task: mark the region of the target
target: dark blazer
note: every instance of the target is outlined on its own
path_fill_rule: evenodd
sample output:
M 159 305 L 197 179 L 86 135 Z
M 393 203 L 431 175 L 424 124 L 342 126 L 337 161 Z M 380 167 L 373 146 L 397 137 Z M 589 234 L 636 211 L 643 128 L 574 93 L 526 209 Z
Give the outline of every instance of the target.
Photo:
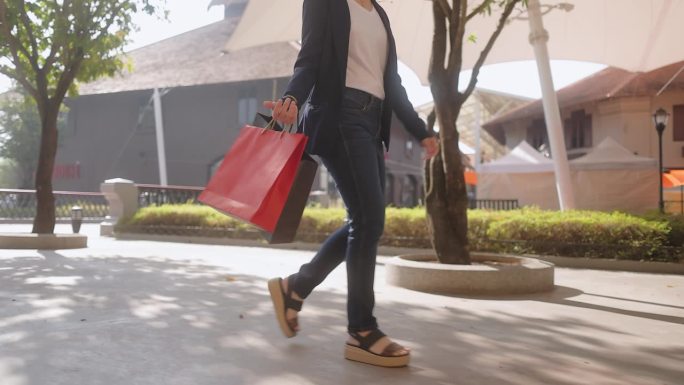
M 307 149 L 311 154 L 325 154 L 340 140 L 337 125 L 340 106 L 346 82 L 346 73 L 351 22 L 347 0 L 304 0 L 303 13 L 302 46 L 294 67 L 294 73 L 284 94 L 296 98 L 300 111 L 304 106 L 300 129 L 309 137 Z M 396 114 L 405 127 L 416 139 L 421 140 L 430 136 L 423 121 L 419 118 L 408 98 L 397 71 L 397 56 L 395 43 L 386 14 L 376 1 L 372 0 L 374 6 L 384 23 L 388 37 L 388 58 L 384 76 L 385 99 L 383 105 L 381 124 L 381 136 L 386 148 L 389 148 L 389 141 L 392 112 Z

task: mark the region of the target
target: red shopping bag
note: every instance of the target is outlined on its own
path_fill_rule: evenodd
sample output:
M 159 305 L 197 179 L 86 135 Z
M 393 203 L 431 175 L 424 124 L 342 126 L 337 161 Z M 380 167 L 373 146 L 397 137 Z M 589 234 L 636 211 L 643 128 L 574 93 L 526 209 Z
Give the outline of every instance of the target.
M 251 126 L 245 126 L 231 148 L 226 154 L 222 163 L 198 198 L 199 201 L 238 219 L 242 219 L 268 233 L 273 233 L 286 203 L 301 161 L 307 139 L 304 134 L 296 134 Z

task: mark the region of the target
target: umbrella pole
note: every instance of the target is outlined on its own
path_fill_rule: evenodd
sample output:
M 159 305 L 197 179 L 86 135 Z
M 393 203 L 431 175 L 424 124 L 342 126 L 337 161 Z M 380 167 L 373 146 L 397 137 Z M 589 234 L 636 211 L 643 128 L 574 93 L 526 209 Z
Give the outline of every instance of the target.
M 541 86 L 545 119 L 553 160 L 560 207 L 562 211 L 574 209 L 576 206 L 572 187 L 560 113 L 557 97 L 554 86 L 550 66 L 550 61 L 546 42 L 549 38 L 548 32 L 544 29 L 539 0 L 529 0 L 528 9 L 530 32 L 529 40 L 534 49 Z
M 479 172 L 482 161 L 481 156 L 481 105 L 482 101 L 479 97 L 479 92 L 478 97 L 475 103 L 475 120 L 474 124 L 475 132 L 475 161 L 474 168 L 476 172 Z

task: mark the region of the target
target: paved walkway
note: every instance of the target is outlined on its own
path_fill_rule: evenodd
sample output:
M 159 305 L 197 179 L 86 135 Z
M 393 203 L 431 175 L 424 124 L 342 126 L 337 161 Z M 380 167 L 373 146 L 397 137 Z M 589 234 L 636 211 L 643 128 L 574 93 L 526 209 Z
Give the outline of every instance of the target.
M 326 384 L 458 384 L 496 385 L 530 384 L 684 384 L 684 276 L 560 269 L 556 272 L 557 290 L 548 294 L 502 298 L 461 298 L 420 293 L 385 285 L 382 265 L 376 270 L 377 315 L 384 330 L 414 350 L 411 366 L 400 369 L 383 369 L 346 361 L 342 356 L 345 333 L 345 269 L 338 268 L 307 301 L 301 315 L 302 333 L 293 339 L 284 339 L 276 326 L 265 284 L 268 277 L 288 274 L 312 256 L 312 252 L 117 240 L 98 237 L 95 225 L 86 225 L 84 231 L 91 234 L 89 249 L 53 251 L 0 250 L 0 385 L 113 385 L 152 384 L 159 385 L 262 384 L 287 385 Z M 0 231 L 28 231 L 29 227 L 0 225 Z M 61 224 L 57 231 L 67 232 L 69 228 Z

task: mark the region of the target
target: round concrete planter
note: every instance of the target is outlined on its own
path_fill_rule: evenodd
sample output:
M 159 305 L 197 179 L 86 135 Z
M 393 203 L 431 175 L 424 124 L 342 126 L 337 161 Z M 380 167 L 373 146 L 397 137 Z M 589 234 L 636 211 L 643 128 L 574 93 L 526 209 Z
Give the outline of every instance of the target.
M 87 248 L 87 236 L 79 234 L 42 234 L 20 233 L 0 233 L 0 248 L 7 249 L 36 249 L 51 250 L 64 249 Z
M 494 294 L 498 295 L 535 293 L 553 290 L 554 286 L 554 265 L 550 263 L 531 258 L 497 254 L 481 253 L 471 253 L 472 265 L 450 265 L 438 263 L 434 255 L 406 255 L 393 258 L 386 263 L 386 280 L 388 284 L 419 291 L 444 294 Z

